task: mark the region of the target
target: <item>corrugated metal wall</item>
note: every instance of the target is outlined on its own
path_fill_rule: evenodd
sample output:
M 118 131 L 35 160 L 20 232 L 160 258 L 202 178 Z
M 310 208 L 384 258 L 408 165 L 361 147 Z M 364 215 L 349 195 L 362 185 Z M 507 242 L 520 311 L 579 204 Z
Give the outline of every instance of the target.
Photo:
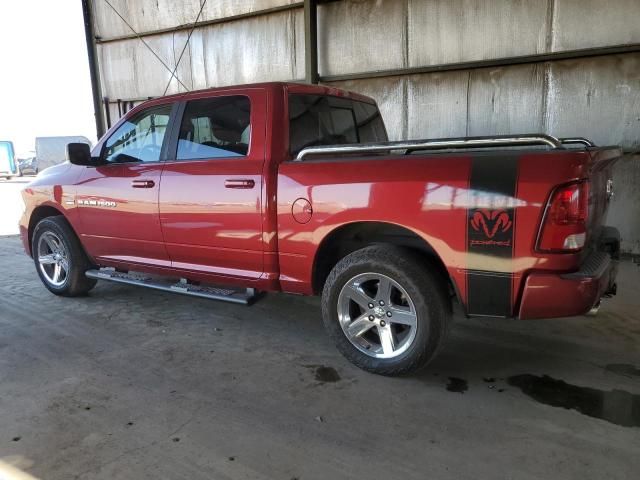
M 393 139 L 533 132 L 545 132 L 559 136 L 585 136 L 600 144 L 620 144 L 629 149 L 640 147 L 640 52 L 480 68 L 455 67 L 462 63 L 640 43 L 640 0 L 345 0 L 321 4 L 318 8 L 318 49 L 320 77 L 334 85 L 365 93 L 378 100 Z M 281 0 L 207 0 L 200 14 L 202 0 L 173 1 L 169 0 L 93 0 L 95 29 L 100 38 L 98 49 L 103 95 L 113 101 L 138 99 L 197 88 L 271 80 L 301 80 L 304 76 L 304 14 L 300 2 Z M 617 191 L 610 218 L 622 231 L 625 250 L 640 254 L 640 161 L 628 160 L 620 164 L 616 173 Z M 437 66 L 447 71 L 416 74 L 340 80 L 349 74 Z M 176 27 L 193 23 L 196 19 L 207 24 L 195 29 L 176 71 L 179 80 L 170 78 L 188 37 L 190 30 L 170 31 Z M 132 29 L 139 33 L 166 30 L 156 35 L 132 38 Z M 111 121 L 119 116 L 117 102 L 110 105 Z M 271 13 L 247 19 L 242 15 L 265 10 Z

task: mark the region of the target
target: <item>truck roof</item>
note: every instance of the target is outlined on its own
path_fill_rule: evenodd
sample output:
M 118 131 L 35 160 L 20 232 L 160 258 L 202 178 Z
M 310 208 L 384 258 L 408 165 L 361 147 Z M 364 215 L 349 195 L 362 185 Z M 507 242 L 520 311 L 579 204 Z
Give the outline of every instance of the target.
M 278 90 L 285 89 L 292 93 L 338 96 L 372 104 L 377 104 L 373 98 L 353 92 L 333 87 L 322 85 L 291 82 L 264 82 L 260 83 L 233 85 L 195 90 L 150 99 L 136 106 L 133 110 L 139 110 L 141 107 L 168 99 L 177 99 L 188 95 L 199 94 L 206 92 L 223 92 L 229 90 L 239 90 L 253 88 L 261 88 L 271 90 Z

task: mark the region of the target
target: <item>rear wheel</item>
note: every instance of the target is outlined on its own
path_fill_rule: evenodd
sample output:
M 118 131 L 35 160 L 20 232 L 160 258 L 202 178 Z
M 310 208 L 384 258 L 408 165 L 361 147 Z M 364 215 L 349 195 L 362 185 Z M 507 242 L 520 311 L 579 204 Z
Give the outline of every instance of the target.
M 44 218 L 35 226 L 32 242 L 32 249 L 33 257 L 38 274 L 46 288 L 56 295 L 69 296 L 76 296 L 85 294 L 97 284 L 96 280 L 87 278 L 84 273 L 92 266 L 75 234 L 65 219 L 61 216 Z
M 423 259 L 408 250 L 391 246 L 371 246 L 355 252 L 342 259 L 331 272 L 324 287 L 322 303 L 324 325 L 342 354 L 357 366 L 371 372 L 386 375 L 401 375 L 415 371 L 423 367 L 435 356 L 443 342 L 451 319 L 451 306 L 444 283 L 440 277 L 429 270 Z

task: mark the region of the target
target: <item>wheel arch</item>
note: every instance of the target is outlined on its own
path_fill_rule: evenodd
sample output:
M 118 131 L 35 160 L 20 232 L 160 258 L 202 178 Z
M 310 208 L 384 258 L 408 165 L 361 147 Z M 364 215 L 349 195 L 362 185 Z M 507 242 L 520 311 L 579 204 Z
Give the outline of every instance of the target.
M 40 205 L 33 210 L 29 219 L 28 230 L 28 240 L 29 250 L 33 256 L 33 247 L 32 243 L 34 230 L 37 224 L 42 220 L 49 217 L 60 216 L 66 218 L 61 210 L 51 205 Z M 67 222 L 77 238 L 77 234 L 67 219 Z
M 329 274 L 335 265 L 348 254 L 371 245 L 380 244 L 387 244 L 406 248 L 416 253 L 422 257 L 427 265 L 431 266 L 442 278 L 446 283 L 451 296 L 458 297 L 457 289 L 444 263 L 434 248 L 423 238 L 415 232 L 403 226 L 394 223 L 375 221 L 364 221 L 345 224 L 334 229 L 324 237 L 315 253 L 312 274 L 312 287 L 315 294 L 319 294 L 322 290 Z

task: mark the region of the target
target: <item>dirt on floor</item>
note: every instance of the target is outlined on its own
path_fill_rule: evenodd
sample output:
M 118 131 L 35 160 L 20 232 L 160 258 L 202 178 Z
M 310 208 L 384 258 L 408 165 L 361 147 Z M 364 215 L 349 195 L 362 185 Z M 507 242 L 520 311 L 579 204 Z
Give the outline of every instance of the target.
M 17 237 L 0 239 L 0 355 L 0 458 L 42 479 L 372 479 L 636 479 L 640 470 L 640 267 L 629 262 L 622 264 L 617 298 L 606 301 L 597 317 L 529 321 L 457 318 L 450 339 L 439 357 L 421 373 L 407 378 L 385 378 L 360 371 L 339 355 L 322 329 L 318 299 L 270 294 L 251 308 L 102 282 L 85 298 L 58 298 L 44 290 Z

